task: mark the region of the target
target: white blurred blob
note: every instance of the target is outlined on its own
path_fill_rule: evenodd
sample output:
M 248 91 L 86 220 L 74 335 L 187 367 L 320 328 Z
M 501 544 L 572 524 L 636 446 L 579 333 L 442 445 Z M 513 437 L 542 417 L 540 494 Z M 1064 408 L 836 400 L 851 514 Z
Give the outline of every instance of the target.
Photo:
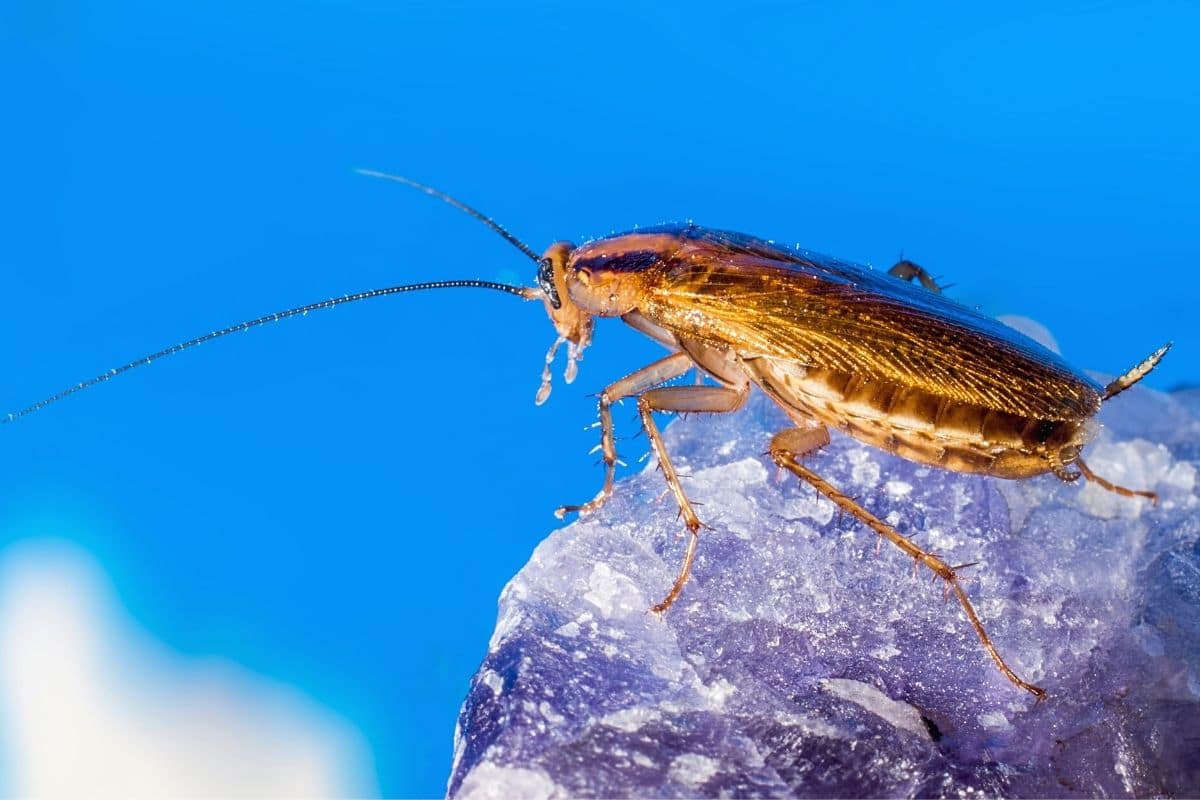
M 185 659 L 152 639 L 123 613 L 102 570 L 80 551 L 60 542 L 24 542 L 0 552 L 0 769 L 5 795 L 27 797 L 350 797 L 376 793 L 367 745 L 355 730 L 290 687 L 271 682 L 227 661 Z
M 1061 355 L 1060 346 L 1050 330 L 1040 323 L 1030 318 L 1017 315 L 1003 315 L 996 317 L 998 321 L 1038 342 L 1050 350 Z

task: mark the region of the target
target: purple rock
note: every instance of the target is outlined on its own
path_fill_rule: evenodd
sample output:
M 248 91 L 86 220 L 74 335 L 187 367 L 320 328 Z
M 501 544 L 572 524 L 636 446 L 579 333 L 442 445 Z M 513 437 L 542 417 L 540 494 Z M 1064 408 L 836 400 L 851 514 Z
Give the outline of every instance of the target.
M 1047 477 L 1011 482 L 925 468 L 841 437 L 805 463 L 951 564 L 979 561 L 965 585 L 994 641 L 1019 674 L 1050 692 L 1041 703 L 1008 682 L 996 669 L 954 601 L 908 558 L 788 474 L 782 481 L 764 452 L 771 435 L 788 424 L 782 414 L 757 392 L 741 413 L 676 420 L 665 431 L 667 445 L 704 522 L 694 575 L 677 603 L 661 618 L 647 611 L 671 587 L 684 549 L 675 506 L 653 468 L 620 482 L 605 509 L 548 537 L 501 594 L 497 629 L 460 714 L 448 794 L 456 798 L 605 796 L 1196 796 L 1200 789 L 1200 522 L 1196 515 L 1200 396 L 1132 390 L 1103 411 L 1104 428 L 1086 453 L 1092 469 L 1121 484 L 1159 491 L 1160 506 Z

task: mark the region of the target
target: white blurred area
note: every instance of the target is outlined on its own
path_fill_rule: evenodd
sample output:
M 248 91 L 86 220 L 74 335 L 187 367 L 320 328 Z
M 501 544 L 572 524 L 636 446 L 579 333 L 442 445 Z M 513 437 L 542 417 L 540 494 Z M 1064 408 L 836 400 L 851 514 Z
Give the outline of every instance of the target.
M 369 747 L 357 731 L 291 687 L 270 681 L 227 661 L 187 659 L 175 654 L 137 627 L 118 604 L 108 580 L 95 562 L 67 543 L 24 542 L 0 551 L 0 791 L 8 797 L 350 797 L 376 794 Z
M 1018 315 L 999 315 L 996 320 L 1031 338 L 1053 352 L 1061 355 L 1061 349 L 1056 339 L 1047 327 L 1033 319 Z

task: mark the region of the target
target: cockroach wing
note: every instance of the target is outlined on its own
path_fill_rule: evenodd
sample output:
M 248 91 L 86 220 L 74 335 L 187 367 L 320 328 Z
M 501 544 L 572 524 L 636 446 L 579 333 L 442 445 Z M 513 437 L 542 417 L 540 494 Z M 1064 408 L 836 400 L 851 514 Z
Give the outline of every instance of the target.
M 960 402 L 1044 420 L 1079 420 L 1099 410 L 1102 387 L 1041 345 L 1000 323 L 939 294 L 874 270 L 806 251 L 788 249 L 763 240 L 689 225 L 644 230 L 676 233 L 681 247 L 659 263 L 647 283 L 646 316 L 676 334 L 734 350 L 744 356 L 770 356 L 922 390 Z

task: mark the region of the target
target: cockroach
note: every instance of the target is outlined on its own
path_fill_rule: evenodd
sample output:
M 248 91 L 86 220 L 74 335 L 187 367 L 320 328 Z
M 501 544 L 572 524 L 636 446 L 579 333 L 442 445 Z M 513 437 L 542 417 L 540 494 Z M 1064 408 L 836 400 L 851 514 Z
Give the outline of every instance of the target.
M 942 579 L 956 598 L 987 653 L 1010 682 L 1040 698 L 1045 690 L 1020 678 L 1006 663 L 986 632 L 954 568 L 889 525 L 799 461 L 829 443 L 830 428 L 909 460 L 944 469 L 1016 480 L 1049 473 L 1068 483 L 1084 479 L 1120 495 L 1158 501 L 1155 493 L 1121 487 L 1095 474 L 1080 456 L 1101 405 L 1145 377 L 1167 353 L 1169 343 L 1104 387 L 1025 335 L 945 297 L 933 277 L 915 263 L 903 259 L 886 274 L 834 258 L 737 233 L 684 224 L 657 226 L 609 236 L 579 246 L 560 240 L 539 255 L 488 216 L 437 189 L 400 176 L 359 169 L 364 174 L 411 186 L 476 218 L 536 263 L 536 286 L 525 287 L 474 279 L 435 281 L 381 288 L 333 298 L 246 321 L 174 345 L 86 380 L 1 419 L 7 423 L 130 370 L 236 332 L 334 306 L 401 293 L 446 288 L 487 288 L 542 303 L 558 335 L 546 356 L 536 403 L 544 403 L 551 391 L 551 366 L 561 345 L 567 344 L 565 381 L 573 381 L 581 355 L 591 343 L 596 317 L 615 317 L 669 349 L 669 354 L 607 386 L 598 397 L 604 484 L 588 503 L 560 507 L 555 514 L 592 514 L 612 495 L 618 463 L 611 406 L 624 398 L 636 398 L 640 420 L 689 535 L 678 576 L 654 612 L 664 612 L 678 599 L 690 575 L 702 526 L 664 446 L 653 412 L 729 413 L 742 406 L 754 385 L 782 409 L 794 426 L 775 434 L 767 450 L 773 460 Z M 710 380 L 708 384 L 663 386 L 691 370 Z

